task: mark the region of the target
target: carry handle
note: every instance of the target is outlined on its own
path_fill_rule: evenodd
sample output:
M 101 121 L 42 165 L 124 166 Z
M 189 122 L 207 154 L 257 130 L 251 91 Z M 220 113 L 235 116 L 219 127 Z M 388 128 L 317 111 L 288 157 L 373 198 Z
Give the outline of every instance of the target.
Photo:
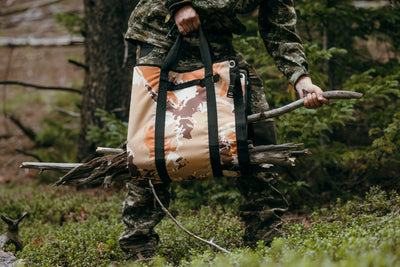
M 205 70 L 205 77 L 213 76 L 211 51 L 206 37 L 200 24 L 198 30 L 199 38 L 199 46 L 202 63 L 204 64 Z M 184 36 L 180 33 L 174 44 L 171 48 L 166 57 L 164 63 L 161 68 L 162 71 L 168 71 L 175 67 L 179 63 L 181 56 Z

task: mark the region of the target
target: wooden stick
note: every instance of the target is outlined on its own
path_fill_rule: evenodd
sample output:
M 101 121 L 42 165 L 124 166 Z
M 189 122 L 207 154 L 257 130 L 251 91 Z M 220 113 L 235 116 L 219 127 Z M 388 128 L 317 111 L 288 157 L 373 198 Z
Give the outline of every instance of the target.
M 171 219 L 176 225 L 186 233 L 191 236 L 203 242 L 216 248 L 222 252 L 226 253 L 230 255 L 232 254 L 232 253 L 214 243 L 213 240 L 213 239 L 209 241 L 199 237 L 189 231 L 180 224 L 165 207 L 159 198 L 150 179 L 149 180 L 149 184 L 151 188 L 153 194 L 156 200 L 162 209 Z
M 102 147 L 98 147 L 96 150 L 97 153 L 121 153 L 125 151 L 123 149 L 115 148 Z
M 58 163 L 40 162 L 22 162 L 20 166 L 20 168 L 36 169 L 45 170 L 61 170 L 65 171 L 66 170 L 70 170 L 79 166 L 81 166 L 84 164 L 82 163 Z
M 248 121 L 249 123 L 267 119 L 270 118 L 279 116 L 294 110 L 303 106 L 304 106 L 304 99 L 300 99 L 298 100 L 293 102 L 289 104 L 279 108 L 264 112 L 250 115 L 248 117 Z M 349 91 L 329 91 L 323 93 L 323 96 L 328 99 L 351 99 L 355 98 L 358 99 L 362 97 L 363 96 L 361 93 Z

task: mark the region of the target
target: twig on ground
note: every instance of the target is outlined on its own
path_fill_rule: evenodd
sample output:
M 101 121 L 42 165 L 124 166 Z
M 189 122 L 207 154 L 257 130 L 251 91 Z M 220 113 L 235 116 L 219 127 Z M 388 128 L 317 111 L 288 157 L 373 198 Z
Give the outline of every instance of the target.
M 199 237 L 196 235 L 192 233 L 182 226 L 172 215 L 165 207 L 162 203 L 158 196 L 150 179 L 149 180 L 149 184 L 151 188 L 153 194 L 156 200 L 162 209 L 173 221 L 176 225 L 186 233 L 191 236 L 203 242 L 216 248 L 220 251 L 231 255 L 232 253 L 214 243 L 213 240 L 213 239 L 209 241 Z

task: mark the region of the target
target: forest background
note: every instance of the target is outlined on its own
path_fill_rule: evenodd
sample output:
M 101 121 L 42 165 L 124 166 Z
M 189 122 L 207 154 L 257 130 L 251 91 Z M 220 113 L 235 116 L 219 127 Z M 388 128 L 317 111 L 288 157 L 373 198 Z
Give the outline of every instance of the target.
M 293 233 L 292 239 L 283 244 L 278 242 L 274 257 L 286 249 L 297 248 L 294 258 L 295 263 L 300 249 L 294 245 L 296 234 L 302 233 L 304 244 L 307 240 L 302 227 L 322 227 L 316 223 L 329 216 L 328 223 L 321 235 L 334 232 L 339 223 L 354 223 L 347 215 L 371 215 L 398 219 L 398 209 L 400 142 L 399 64 L 400 40 L 400 14 L 398 1 L 295 1 L 299 17 L 298 30 L 303 39 L 313 81 L 325 90 L 348 90 L 364 93 L 361 100 L 332 101 L 331 105 L 315 110 L 300 109 L 277 119 L 279 143 L 294 142 L 303 143 L 313 154 L 297 159 L 295 167 L 278 167 L 278 186 L 290 202 L 291 214 L 287 219 Z M 119 212 L 124 190 L 100 193 L 100 189 L 75 192 L 75 189 L 48 189 L 47 184 L 52 184 L 61 173 L 18 172 L 10 169 L 18 169 L 17 160 L 31 161 L 72 162 L 92 156 L 93 146 L 117 147 L 124 141 L 126 133 L 126 108 L 118 98 L 106 103 L 107 91 L 124 90 L 119 96 L 126 98 L 127 87 L 115 82 L 129 79 L 129 71 L 123 71 L 132 61 L 133 55 L 121 56 L 127 46 L 122 40 L 117 45 L 111 41 L 103 47 L 118 47 L 122 49 L 99 49 L 92 41 L 90 31 L 114 31 L 121 38 L 125 24 L 120 21 L 107 27 L 100 24 L 97 29 L 91 26 L 99 14 L 108 13 L 110 5 L 114 6 L 113 12 L 123 11 L 122 21 L 127 19 L 129 2 L 115 0 L 93 6 L 88 1 L 76 3 L 80 6 L 63 12 L 51 11 L 59 32 L 86 37 L 85 45 L 75 45 L 67 58 L 62 59 L 80 63 L 83 67 L 74 67 L 72 76 L 64 76 L 62 68 L 56 76 L 63 77 L 62 84 L 82 90 L 83 94 L 52 91 L 41 92 L 13 85 L 2 85 L 3 104 L 1 138 L 1 177 L 0 213 L 16 218 L 26 210 L 32 212 L 31 223 L 39 221 L 48 227 L 25 234 L 27 246 L 20 256 L 40 265 L 46 260 L 73 266 L 73 258 L 81 259 L 71 244 L 76 244 L 78 250 L 85 250 L 80 243 L 89 243 L 84 237 L 93 241 L 94 256 L 87 263 L 122 261 L 116 242 L 118 233 L 95 228 L 90 238 L 84 233 L 79 239 L 65 243 L 70 232 L 59 233 L 56 227 L 68 228 L 72 231 L 84 231 L 92 216 L 99 220 L 95 224 L 110 223 L 119 225 L 113 229 L 122 231 Z M 221 234 L 221 240 L 230 247 L 240 248 L 237 238 L 241 228 L 235 213 L 240 197 L 229 178 L 174 186 L 174 197 L 176 205 L 171 208 L 177 214 L 193 214 L 181 218 L 191 224 L 200 218 L 203 227 L 210 228 L 210 236 Z M 277 108 L 297 99 L 295 92 L 271 61 L 257 32 L 257 12 L 241 17 L 247 28 L 246 34 L 235 37 L 235 45 L 257 69 L 265 83 L 267 98 L 272 108 Z M 160 226 L 165 237 L 161 254 L 170 262 L 176 263 L 197 255 L 197 261 L 216 259 L 203 247 L 199 249 L 191 242 L 167 241 L 168 237 L 179 236 L 168 222 Z M 13 57 L 33 55 L 37 47 L 20 47 L 4 45 L 1 49 L 4 56 L 2 60 L 2 77 L 13 76 Z M 91 60 L 96 53 L 104 55 L 104 62 L 113 57 L 120 59 L 115 63 L 125 68 L 111 73 L 112 79 L 108 82 L 95 80 L 108 78 Z M 57 67 L 72 68 L 61 62 L 55 47 L 43 48 L 47 57 L 40 60 L 48 73 Z M 258 262 L 271 249 L 260 246 L 256 254 L 247 257 Z M 104 95 L 87 93 L 94 89 L 93 83 L 105 83 Z M 314 253 L 329 254 L 339 243 Z M 10 14 L 2 11 L 2 27 L 8 23 Z M 98 203 L 105 200 L 94 213 L 90 213 L 91 203 Z M 328 258 L 332 263 L 344 259 L 342 254 Z M 4 2 L 9 12 L 17 1 Z M 107 242 L 97 241 L 97 237 L 108 236 Z M 61 1 L 48 1 L 49 7 Z M 394 250 L 393 258 L 398 260 L 399 254 Z M 38 115 L 31 117 L 36 109 L 41 111 Z M 52 54 L 59 62 L 51 62 Z M 115 24 L 120 26 L 120 31 L 115 31 Z M 85 101 L 95 104 L 89 108 Z M 329 246 L 322 242 L 318 247 Z M 99 56 L 97 61 L 104 66 Z M 44 84 L 47 80 L 35 81 Z M 36 64 L 30 67 L 35 71 Z M 366 196 L 366 200 L 357 199 Z

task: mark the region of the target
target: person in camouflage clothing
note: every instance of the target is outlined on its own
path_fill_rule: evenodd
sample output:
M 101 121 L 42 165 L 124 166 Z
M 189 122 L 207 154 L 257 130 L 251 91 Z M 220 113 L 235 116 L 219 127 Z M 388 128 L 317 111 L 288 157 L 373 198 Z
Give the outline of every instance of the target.
M 249 70 L 252 87 L 251 110 L 253 114 L 270 109 L 266 100 L 262 81 L 256 72 L 233 47 L 232 34 L 242 34 L 246 27 L 236 18 L 237 14 L 244 14 L 259 9 L 259 31 L 267 49 L 279 69 L 296 89 L 301 98 L 306 91 L 305 104 L 306 108 L 315 108 L 330 102 L 322 96 L 322 90 L 313 84 L 307 71 L 308 66 L 300 39 L 295 30 L 296 16 L 293 0 L 156 0 L 140 0 L 132 13 L 125 37 L 137 45 L 137 63 L 162 65 L 163 60 L 179 33 L 184 35 L 183 54 L 179 66 L 180 70 L 188 70 L 202 66 L 200 58 L 196 31 L 200 23 L 217 60 L 232 56 L 237 56 L 241 67 Z M 237 186 L 244 198 L 239 210 L 246 227 L 243 241 L 250 246 L 255 245 L 259 239 L 269 244 L 273 238 L 283 234 L 279 227 L 282 223 L 280 216 L 288 209 L 287 201 L 274 186 L 274 175 L 261 169 L 255 169 L 250 177 L 237 178 Z M 126 226 L 125 232 L 121 234 L 119 241 L 121 249 L 125 252 L 127 258 L 137 261 L 149 261 L 156 255 L 159 237 L 153 228 L 164 218 L 164 213 L 154 199 L 149 186 L 127 183 L 128 192 L 123 204 L 123 220 Z M 275 123 L 271 120 L 254 123 L 251 128 L 253 129 L 253 140 L 254 145 L 276 144 L 277 140 Z M 159 184 L 155 189 L 165 205 L 168 206 L 170 195 L 170 185 Z

